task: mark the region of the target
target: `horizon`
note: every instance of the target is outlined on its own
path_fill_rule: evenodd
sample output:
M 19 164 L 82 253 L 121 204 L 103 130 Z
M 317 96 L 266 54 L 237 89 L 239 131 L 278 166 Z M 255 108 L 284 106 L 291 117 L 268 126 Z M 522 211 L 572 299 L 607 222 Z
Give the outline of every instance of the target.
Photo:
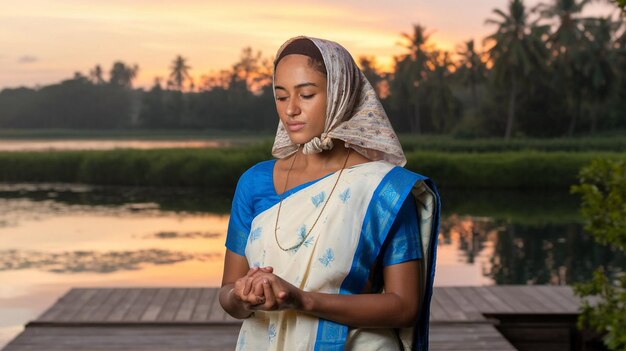
M 392 70 L 393 57 L 405 53 L 406 49 L 398 43 L 402 41 L 401 33 L 411 33 L 413 24 L 420 23 L 431 34 L 430 42 L 438 48 L 454 53 L 459 45 L 470 39 L 475 40 L 478 49 L 483 50 L 482 39 L 496 30 L 495 26 L 485 25 L 485 19 L 494 17 L 492 10 L 496 8 L 505 10 L 509 1 L 495 0 L 455 3 L 449 0 L 432 3 L 424 1 L 409 2 L 398 0 L 383 3 L 372 2 L 365 6 L 355 0 L 348 1 L 337 4 L 328 0 L 303 2 L 297 5 L 282 0 L 269 3 L 252 0 L 236 4 L 219 5 L 195 0 L 186 0 L 176 4 L 160 1 L 139 0 L 129 4 L 116 0 L 95 4 L 86 4 L 76 0 L 53 1 L 45 0 L 29 0 L 4 9 L 0 15 L 0 89 L 23 87 L 36 88 L 72 78 L 76 71 L 88 76 L 90 69 L 99 64 L 107 76 L 114 61 L 140 65 L 138 75 L 133 84 L 133 88 L 150 88 L 156 77 L 167 78 L 172 60 L 179 54 L 187 59 L 191 67 L 190 74 L 197 83 L 202 75 L 213 75 L 237 62 L 244 47 L 251 47 L 255 53 L 261 50 L 263 59 L 272 57 L 281 44 L 289 38 L 301 34 L 335 41 L 347 48 L 357 62 L 360 56 L 374 56 L 377 68 L 387 73 Z M 614 15 L 619 12 L 614 5 L 593 3 L 583 12 L 584 16 Z M 531 9 L 542 0 L 525 1 L 526 8 Z

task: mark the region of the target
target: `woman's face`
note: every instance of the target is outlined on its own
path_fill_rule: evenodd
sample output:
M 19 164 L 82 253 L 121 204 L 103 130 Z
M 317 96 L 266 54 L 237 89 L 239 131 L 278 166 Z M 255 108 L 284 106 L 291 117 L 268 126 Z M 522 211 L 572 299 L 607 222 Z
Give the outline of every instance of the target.
M 327 96 L 326 88 L 327 80 L 324 74 L 309 66 L 308 61 L 308 56 L 297 54 L 291 54 L 282 58 L 276 68 L 275 77 L 276 106 L 280 119 L 294 144 L 303 144 L 320 135 L 324 130 Z

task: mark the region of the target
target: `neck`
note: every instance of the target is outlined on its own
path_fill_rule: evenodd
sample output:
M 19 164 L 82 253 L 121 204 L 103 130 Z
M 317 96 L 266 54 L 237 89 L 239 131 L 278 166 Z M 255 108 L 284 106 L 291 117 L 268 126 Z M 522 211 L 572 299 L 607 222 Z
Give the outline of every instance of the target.
M 326 150 L 319 153 L 311 154 L 304 154 L 302 145 L 297 152 L 297 158 L 293 167 L 296 168 L 308 170 L 317 170 L 321 169 L 336 170 L 342 167 L 346 158 L 348 155 L 349 149 L 345 147 L 344 141 L 337 139 L 333 139 L 334 147 L 330 150 Z

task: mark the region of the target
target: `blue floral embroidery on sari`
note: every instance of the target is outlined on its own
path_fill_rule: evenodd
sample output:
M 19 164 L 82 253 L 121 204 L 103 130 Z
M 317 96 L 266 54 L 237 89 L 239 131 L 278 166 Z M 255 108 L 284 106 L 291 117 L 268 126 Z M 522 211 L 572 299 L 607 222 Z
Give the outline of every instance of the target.
M 326 195 L 324 191 L 323 191 L 311 197 L 311 199 L 312 203 L 314 204 L 316 208 L 325 200 L 325 195 Z
M 332 249 L 330 248 L 328 248 L 322 255 L 319 259 L 319 260 L 324 266 L 328 267 L 331 262 L 334 261 L 334 254 Z
M 343 191 L 344 192 L 339 193 L 339 197 L 342 202 L 343 203 L 345 204 L 350 197 L 351 193 L 350 192 L 350 188 L 348 188 Z
M 307 233 L 305 224 L 303 224 L 299 227 L 298 232 L 299 237 L 300 235 L 300 241 L 305 247 L 309 247 L 312 243 L 313 241 L 313 237 L 311 236 L 305 239 Z
M 268 330 L 268 338 L 270 343 L 274 342 L 277 334 L 275 323 L 274 325 L 273 323 L 269 325 Z
M 262 227 L 256 227 L 250 234 L 250 240 L 252 241 L 256 240 L 261 236 L 262 232 Z

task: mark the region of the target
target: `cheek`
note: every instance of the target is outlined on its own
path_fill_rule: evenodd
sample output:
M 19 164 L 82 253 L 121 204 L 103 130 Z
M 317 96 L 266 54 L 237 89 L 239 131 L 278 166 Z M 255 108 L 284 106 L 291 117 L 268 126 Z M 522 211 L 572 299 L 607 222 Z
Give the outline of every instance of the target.
M 321 99 L 316 105 L 315 109 L 315 113 L 318 118 L 318 121 L 324 126 L 326 114 L 326 99 Z

